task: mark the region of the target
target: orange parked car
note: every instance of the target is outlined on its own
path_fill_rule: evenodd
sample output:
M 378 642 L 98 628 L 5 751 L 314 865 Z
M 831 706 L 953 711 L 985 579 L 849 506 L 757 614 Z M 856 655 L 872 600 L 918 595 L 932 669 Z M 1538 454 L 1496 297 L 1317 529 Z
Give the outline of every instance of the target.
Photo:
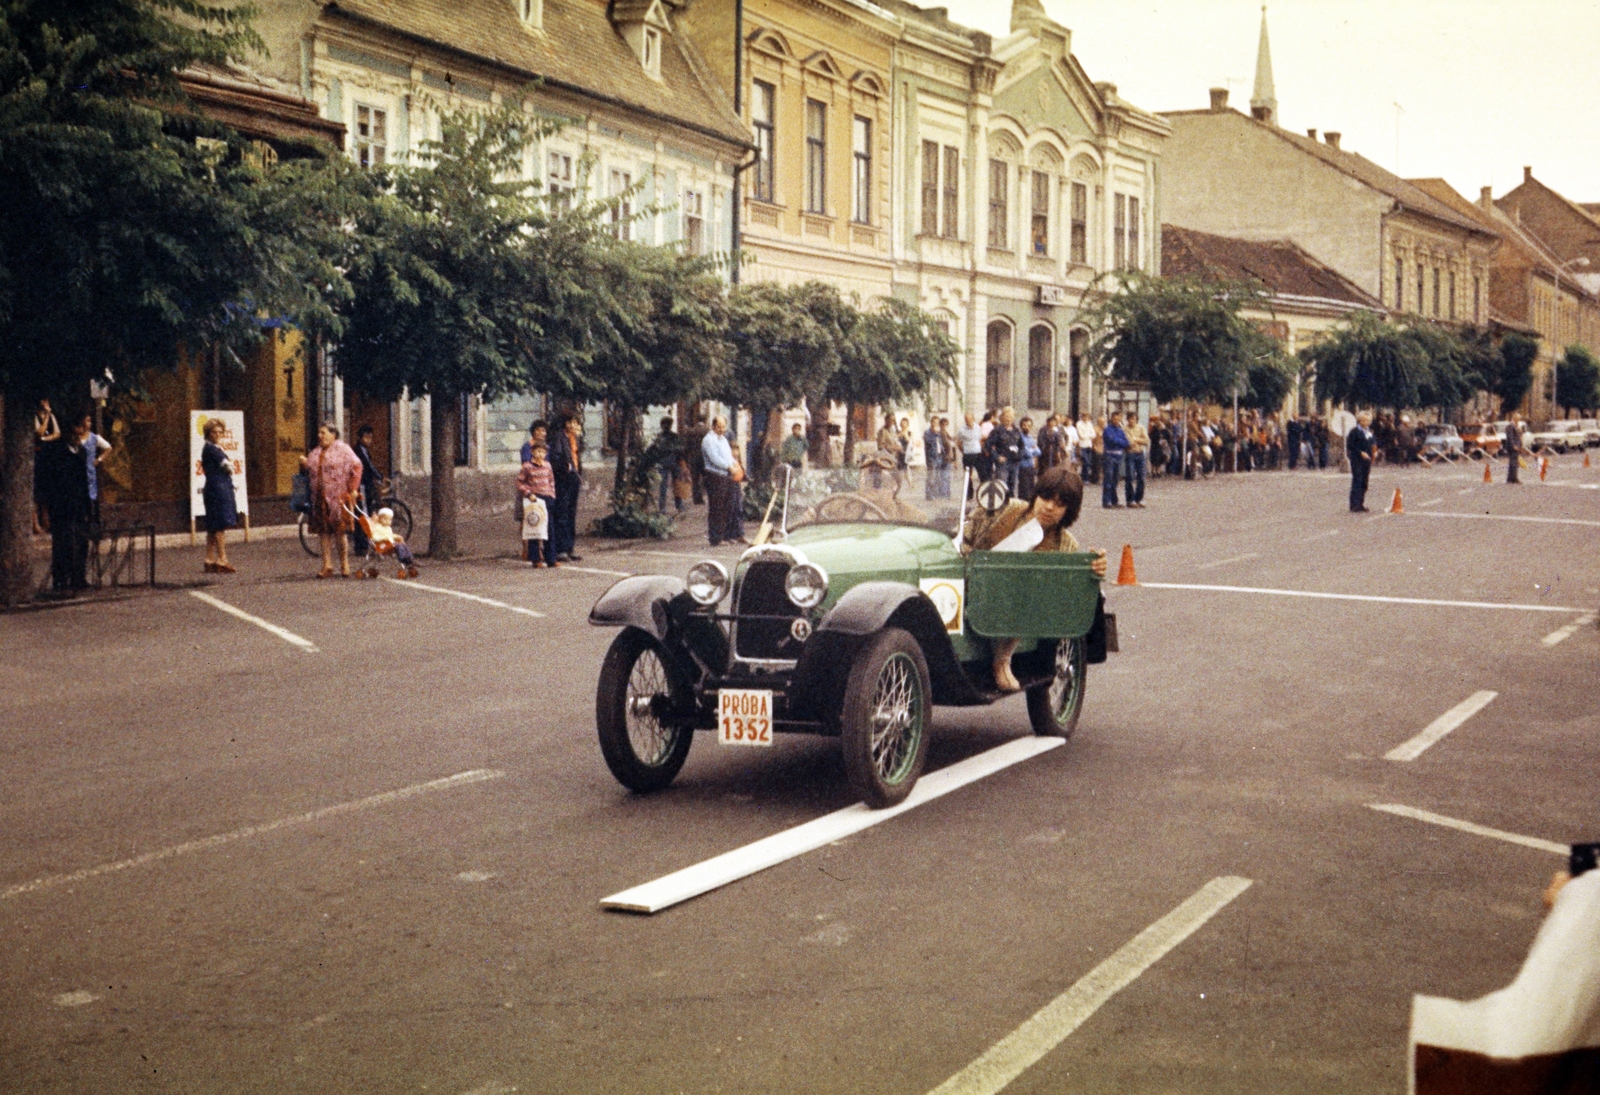
M 1491 456 L 1498 454 L 1503 444 L 1505 423 L 1496 422 L 1471 425 L 1462 427 L 1460 432 L 1465 452 L 1470 455 L 1477 449 Z

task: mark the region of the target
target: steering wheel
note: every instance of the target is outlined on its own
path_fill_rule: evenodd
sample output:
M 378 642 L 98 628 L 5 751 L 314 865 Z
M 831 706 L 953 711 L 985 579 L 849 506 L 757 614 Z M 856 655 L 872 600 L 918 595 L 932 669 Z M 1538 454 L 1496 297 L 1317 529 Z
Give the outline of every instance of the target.
M 857 493 L 845 493 L 831 496 L 818 503 L 813 511 L 815 519 L 821 521 L 838 521 L 842 522 L 874 519 L 884 521 L 891 520 L 890 515 L 879 506 L 867 498 Z

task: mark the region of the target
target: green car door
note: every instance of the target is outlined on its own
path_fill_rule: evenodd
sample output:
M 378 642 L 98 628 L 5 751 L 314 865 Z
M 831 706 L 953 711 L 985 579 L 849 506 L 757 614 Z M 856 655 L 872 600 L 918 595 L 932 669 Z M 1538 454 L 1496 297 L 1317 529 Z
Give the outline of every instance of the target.
M 1091 629 L 1098 600 L 1100 580 L 1092 571 L 1093 553 L 974 551 L 966 560 L 967 625 L 973 633 L 986 638 L 1056 639 L 1081 638 Z

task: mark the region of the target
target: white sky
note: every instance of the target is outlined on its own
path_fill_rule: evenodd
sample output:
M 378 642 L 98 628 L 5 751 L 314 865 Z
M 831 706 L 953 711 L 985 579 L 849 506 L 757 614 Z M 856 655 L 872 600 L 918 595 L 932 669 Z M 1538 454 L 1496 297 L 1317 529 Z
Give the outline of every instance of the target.
M 1497 198 L 1521 182 L 1523 165 L 1531 165 L 1537 178 L 1575 201 L 1600 201 L 1600 26 L 1600 0 L 1270 0 L 1267 13 L 1280 122 L 1299 133 L 1311 127 L 1342 132 L 1342 146 L 1408 178 L 1441 176 L 1471 200 L 1489 184 Z M 1204 109 L 1210 86 L 1229 86 L 1230 104 L 1248 113 L 1261 17 L 1259 0 L 1043 0 L 1051 17 L 1073 31 L 1072 50 L 1094 81 L 1111 80 L 1122 97 L 1147 110 Z M 955 21 L 1002 36 L 1009 32 L 1010 0 L 918 0 L 925 6 L 947 6 Z M 1398 170 L 1396 158 L 1396 102 L 1400 106 Z

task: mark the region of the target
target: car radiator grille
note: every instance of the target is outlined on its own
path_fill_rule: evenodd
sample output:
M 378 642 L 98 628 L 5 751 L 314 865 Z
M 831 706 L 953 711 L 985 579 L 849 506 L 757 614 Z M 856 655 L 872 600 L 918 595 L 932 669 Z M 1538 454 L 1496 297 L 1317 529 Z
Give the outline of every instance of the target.
M 793 660 L 799 656 L 799 648 L 790 636 L 790 622 L 801 615 L 801 611 L 789 601 L 783 585 L 790 567 L 787 562 L 759 561 L 749 565 L 741 582 L 735 609 L 736 619 L 736 654 L 743 658 Z M 764 619 L 758 617 L 780 617 L 775 619 Z

